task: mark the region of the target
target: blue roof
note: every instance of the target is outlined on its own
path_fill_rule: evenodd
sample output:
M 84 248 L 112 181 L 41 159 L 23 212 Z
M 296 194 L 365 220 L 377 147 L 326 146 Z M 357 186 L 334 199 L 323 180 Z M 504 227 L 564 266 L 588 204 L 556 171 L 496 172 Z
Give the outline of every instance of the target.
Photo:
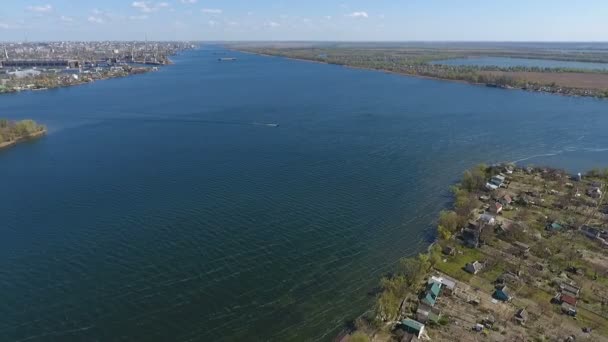
M 493 297 L 499 300 L 506 301 L 510 299 L 510 297 L 506 291 L 498 289 L 494 292 Z

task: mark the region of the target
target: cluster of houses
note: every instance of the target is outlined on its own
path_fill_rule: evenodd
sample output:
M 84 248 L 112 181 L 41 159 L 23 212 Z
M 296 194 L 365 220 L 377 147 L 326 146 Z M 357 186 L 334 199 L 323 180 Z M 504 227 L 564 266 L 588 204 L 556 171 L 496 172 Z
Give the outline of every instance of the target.
M 493 191 L 493 190 L 497 190 L 499 188 L 508 186 L 507 185 L 506 181 L 506 177 L 505 175 L 501 173 L 501 174 L 493 176 L 485 185 L 486 189 Z
M 416 313 L 416 319 L 407 318 L 401 321 L 400 327 L 410 334 L 419 339 L 424 335 L 425 324 L 432 323 L 438 323 L 441 317 L 441 311 L 436 307 L 437 301 L 440 295 L 453 295 L 457 282 L 444 276 L 431 276 L 428 280 L 425 290 L 421 297 Z
M 559 292 L 555 295 L 554 301 L 561 304 L 561 308 L 562 312 L 571 316 L 576 316 L 577 312 L 576 308 L 581 288 L 572 283 L 568 283 L 564 282 L 559 285 Z

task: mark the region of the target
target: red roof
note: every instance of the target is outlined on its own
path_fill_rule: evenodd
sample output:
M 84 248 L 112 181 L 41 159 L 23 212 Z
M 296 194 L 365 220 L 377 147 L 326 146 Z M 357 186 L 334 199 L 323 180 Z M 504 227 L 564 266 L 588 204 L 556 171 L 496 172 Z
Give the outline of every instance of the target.
M 569 304 L 576 307 L 577 299 L 571 296 L 564 294 L 562 294 L 560 298 L 561 301 L 565 303 Z

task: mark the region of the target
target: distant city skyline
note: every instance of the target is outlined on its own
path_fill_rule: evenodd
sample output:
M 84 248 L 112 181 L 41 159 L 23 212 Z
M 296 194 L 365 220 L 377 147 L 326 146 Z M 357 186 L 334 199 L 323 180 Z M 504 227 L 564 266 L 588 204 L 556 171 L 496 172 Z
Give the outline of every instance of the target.
M 574 2 L 565 0 L 503 1 L 463 0 L 458 2 L 447 0 L 383 0 L 373 1 L 353 0 L 299 1 L 288 4 L 278 0 L 245 1 L 241 0 L 182 0 L 148 1 L 108 0 L 100 2 L 61 0 L 26 1 L 20 0 L 5 0 L 0 10 L 0 41 L 95 40 L 166 40 L 263 40 L 354 41 L 608 41 L 608 3 L 600 0 Z

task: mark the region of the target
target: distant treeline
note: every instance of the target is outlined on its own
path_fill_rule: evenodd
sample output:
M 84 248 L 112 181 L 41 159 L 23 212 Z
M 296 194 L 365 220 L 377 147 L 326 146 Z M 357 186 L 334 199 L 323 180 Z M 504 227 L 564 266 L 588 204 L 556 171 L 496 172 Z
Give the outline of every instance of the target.
M 12 121 L 5 119 L 0 119 L 0 144 L 13 142 L 22 139 L 27 138 L 45 131 L 46 130 L 45 126 L 39 124 L 32 120 Z

